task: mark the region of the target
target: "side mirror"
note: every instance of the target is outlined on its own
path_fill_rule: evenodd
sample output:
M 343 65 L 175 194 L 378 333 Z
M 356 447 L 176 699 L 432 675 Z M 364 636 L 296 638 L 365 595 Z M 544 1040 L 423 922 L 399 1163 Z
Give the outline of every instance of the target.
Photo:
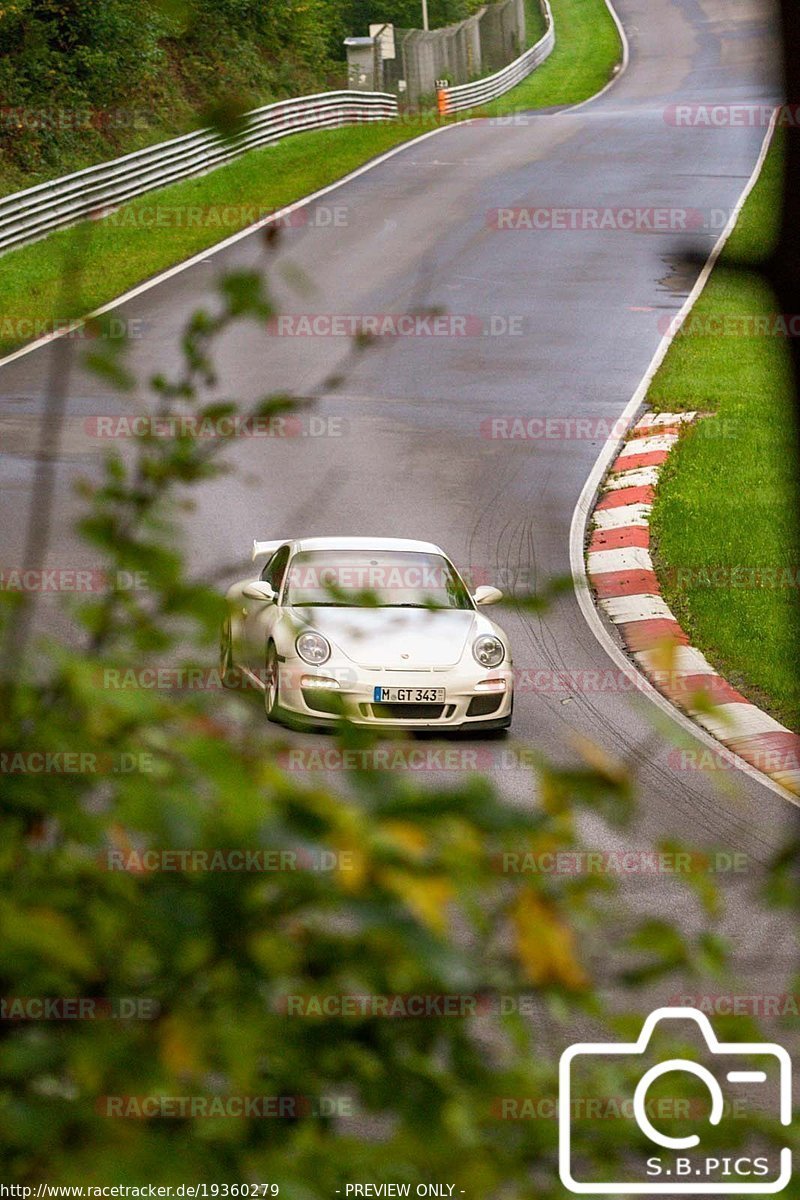
M 270 584 L 263 581 L 257 580 L 246 584 L 242 589 L 242 593 L 244 597 L 264 603 L 274 603 L 276 599 L 276 594 Z
M 501 590 L 493 586 L 483 585 L 476 589 L 473 598 L 477 605 L 482 606 L 494 604 L 503 599 L 503 594 Z

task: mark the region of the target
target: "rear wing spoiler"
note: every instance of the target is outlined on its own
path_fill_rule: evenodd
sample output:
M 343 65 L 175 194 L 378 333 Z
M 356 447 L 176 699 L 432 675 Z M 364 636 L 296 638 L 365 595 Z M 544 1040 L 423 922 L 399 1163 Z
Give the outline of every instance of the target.
M 284 540 L 270 541 L 262 541 L 254 539 L 252 550 L 252 562 L 258 558 L 264 556 L 271 557 L 280 546 L 284 544 Z

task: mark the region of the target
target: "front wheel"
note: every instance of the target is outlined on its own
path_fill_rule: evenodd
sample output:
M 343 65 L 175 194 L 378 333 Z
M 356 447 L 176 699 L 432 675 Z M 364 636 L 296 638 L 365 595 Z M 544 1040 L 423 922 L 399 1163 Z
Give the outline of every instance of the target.
M 279 691 L 279 665 L 277 651 L 274 644 L 270 643 L 267 650 L 265 672 L 264 702 L 266 714 L 269 720 L 276 722 L 279 718 L 279 707 L 278 703 Z
M 241 682 L 241 673 L 233 664 L 232 638 L 230 624 L 226 622 L 223 626 L 221 632 L 219 668 L 220 678 L 223 687 L 230 689 L 235 689 L 239 687 Z

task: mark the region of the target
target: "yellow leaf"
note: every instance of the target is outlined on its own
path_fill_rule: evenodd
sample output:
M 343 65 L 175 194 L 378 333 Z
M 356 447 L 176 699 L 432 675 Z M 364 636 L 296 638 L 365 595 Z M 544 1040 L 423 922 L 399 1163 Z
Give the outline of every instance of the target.
M 624 783 L 628 777 L 628 771 L 623 763 L 609 755 L 602 747 L 590 739 L 578 734 L 573 734 L 570 740 L 573 746 L 586 764 L 600 776 L 613 783 Z
M 336 854 L 336 877 L 343 891 L 350 893 L 355 893 L 363 889 L 369 870 L 369 860 L 362 847 L 354 842 L 348 841 L 338 841 L 333 848 Z
M 395 894 L 419 920 L 435 932 L 444 933 L 447 924 L 446 909 L 452 898 L 453 890 L 451 883 L 444 877 L 414 876 L 398 870 L 386 869 L 380 873 L 381 882 Z
M 659 676 L 665 675 L 668 681 L 672 676 L 676 666 L 678 643 L 673 637 L 667 637 L 657 643 L 649 653 L 651 670 L 655 677 L 655 681 L 659 682 Z
M 429 845 L 429 839 L 423 830 L 410 822 L 393 821 L 384 823 L 380 828 L 380 833 L 382 840 L 399 849 L 406 851 L 415 858 L 422 858 Z
M 577 958 L 573 931 L 562 919 L 556 908 L 531 889 L 525 889 L 516 900 L 512 910 L 517 954 L 520 962 L 531 981 L 538 985 L 557 984 L 572 990 L 584 989 L 588 984 L 587 976 Z
M 197 1069 L 197 1059 L 195 1051 L 197 1040 L 196 1033 L 189 1028 L 185 1022 L 175 1017 L 171 1017 L 163 1022 L 161 1032 L 161 1060 L 173 1075 L 190 1075 Z

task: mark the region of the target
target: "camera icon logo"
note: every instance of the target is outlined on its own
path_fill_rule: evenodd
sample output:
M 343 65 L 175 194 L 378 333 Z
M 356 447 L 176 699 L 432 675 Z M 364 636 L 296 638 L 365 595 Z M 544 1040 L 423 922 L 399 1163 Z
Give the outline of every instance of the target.
M 739 1151 L 727 1155 L 701 1144 L 701 1135 L 720 1125 L 724 1117 L 741 1116 L 739 1105 L 753 1101 L 763 1113 L 766 1101 L 783 1126 L 791 1124 L 792 1110 L 791 1082 L 792 1066 L 788 1051 L 775 1043 L 719 1042 L 707 1015 L 692 1007 L 663 1007 L 648 1016 L 635 1043 L 577 1043 L 561 1055 L 559 1070 L 559 1173 L 562 1184 L 575 1195 L 770 1195 L 784 1191 L 792 1177 L 792 1152 L 788 1145 L 769 1155 Z M 590 1170 L 582 1159 L 576 1128 L 581 1119 L 620 1114 L 631 1117 L 653 1152 L 641 1169 L 641 1177 L 619 1182 L 597 1181 L 582 1177 Z M 665 1108 L 665 1099 L 655 1101 L 647 1094 L 661 1078 L 672 1073 L 702 1082 L 707 1092 L 695 1114 L 699 1131 L 672 1136 L 658 1127 L 660 1117 L 690 1119 L 693 1104 L 685 1100 Z M 708 1055 L 708 1065 L 686 1058 L 667 1058 L 644 1068 L 652 1054 L 651 1041 L 658 1025 L 667 1034 L 677 1021 L 694 1023 Z M 588 1072 L 637 1066 L 638 1081 L 630 1099 L 615 1101 L 613 1114 L 598 1100 L 587 1103 L 578 1083 Z

